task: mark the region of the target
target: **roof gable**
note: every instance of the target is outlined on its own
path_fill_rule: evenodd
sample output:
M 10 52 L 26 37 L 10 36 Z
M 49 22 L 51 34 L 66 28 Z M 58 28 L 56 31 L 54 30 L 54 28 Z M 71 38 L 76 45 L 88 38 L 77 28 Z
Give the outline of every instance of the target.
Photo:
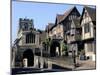
M 72 13 L 75 9 L 78 14 L 80 17 L 80 14 L 75 6 L 73 7 L 69 10 L 65 12 L 63 17 L 60 22 L 61 22 L 71 14 L 71 11 Z
M 95 8 L 85 7 L 88 13 L 92 20 L 92 21 L 96 21 L 96 9 Z
M 45 31 L 50 30 L 54 25 L 54 23 L 48 23 L 48 25 L 46 27 Z
M 96 21 L 96 9 L 95 8 L 87 7 L 85 6 L 83 9 L 82 15 L 80 21 L 81 23 L 85 10 L 86 10 L 92 21 Z
M 57 22 L 57 24 L 61 21 L 64 16 L 65 15 L 57 14 L 56 18 Z

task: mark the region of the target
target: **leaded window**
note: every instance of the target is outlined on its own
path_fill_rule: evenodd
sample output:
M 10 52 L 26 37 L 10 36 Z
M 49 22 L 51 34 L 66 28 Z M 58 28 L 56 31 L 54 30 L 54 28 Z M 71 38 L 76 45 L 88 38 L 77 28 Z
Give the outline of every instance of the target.
M 32 33 L 30 33 L 26 35 L 26 43 L 35 43 L 35 35 Z
M 90 27 L 89 23 L 85 24 L 84 27 L 85 33 L 91 32 L 90 31 Z

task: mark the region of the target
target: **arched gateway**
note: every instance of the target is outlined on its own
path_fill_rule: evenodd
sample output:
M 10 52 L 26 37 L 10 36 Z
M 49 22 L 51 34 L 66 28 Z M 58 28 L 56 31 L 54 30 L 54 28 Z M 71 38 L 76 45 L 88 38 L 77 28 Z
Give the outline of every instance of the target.
M 50 55 L 51 57 L 60 56 L 60 43 L 59 42 L 54 40 L 55 41 L 52 41 L 50 49 Z
M 23 67 L 29 67 L 33 66 L 34 62 L 34 57 L 33 53 L 31 49 L 28 49 L 24 51 L 23 56 Z

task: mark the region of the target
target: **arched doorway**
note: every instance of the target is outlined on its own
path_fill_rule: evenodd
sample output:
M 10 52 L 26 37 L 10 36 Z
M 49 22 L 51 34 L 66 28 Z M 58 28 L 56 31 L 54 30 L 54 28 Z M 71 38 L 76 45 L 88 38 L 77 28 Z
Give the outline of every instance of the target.
M 50 55 L 51 57 L 60 56 L 60 43 L 57 41 L 52 41 L 50 49 Z
M 31 49 L 26 49 L 28 50 L 24 51 L 23 56 L 23 62 L 24 68 L 25 66 L 28 67 L 33 66 L 34 62 L 34 58 L 33 53 Z

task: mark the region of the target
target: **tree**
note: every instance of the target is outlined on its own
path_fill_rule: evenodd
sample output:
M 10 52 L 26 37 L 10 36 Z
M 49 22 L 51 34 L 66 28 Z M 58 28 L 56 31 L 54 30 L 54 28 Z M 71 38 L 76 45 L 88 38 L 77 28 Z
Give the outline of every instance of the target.
M 67 52 L 68 48 L 67 44 L 63 43 L 62 44 L 62 49 L 63 55 L 67 55 L 68 51 Z
M 46 45 L 49 46 L 51 45 L 51 39 L 49 38 L 48 37 L 45 41 Z
M 50 49 L 51 43 L 51 38 L 47 38 L 46 40 L 45 38 L 45 42 L 46 50 L 48 51 L 48 55 L 50 53 Z

